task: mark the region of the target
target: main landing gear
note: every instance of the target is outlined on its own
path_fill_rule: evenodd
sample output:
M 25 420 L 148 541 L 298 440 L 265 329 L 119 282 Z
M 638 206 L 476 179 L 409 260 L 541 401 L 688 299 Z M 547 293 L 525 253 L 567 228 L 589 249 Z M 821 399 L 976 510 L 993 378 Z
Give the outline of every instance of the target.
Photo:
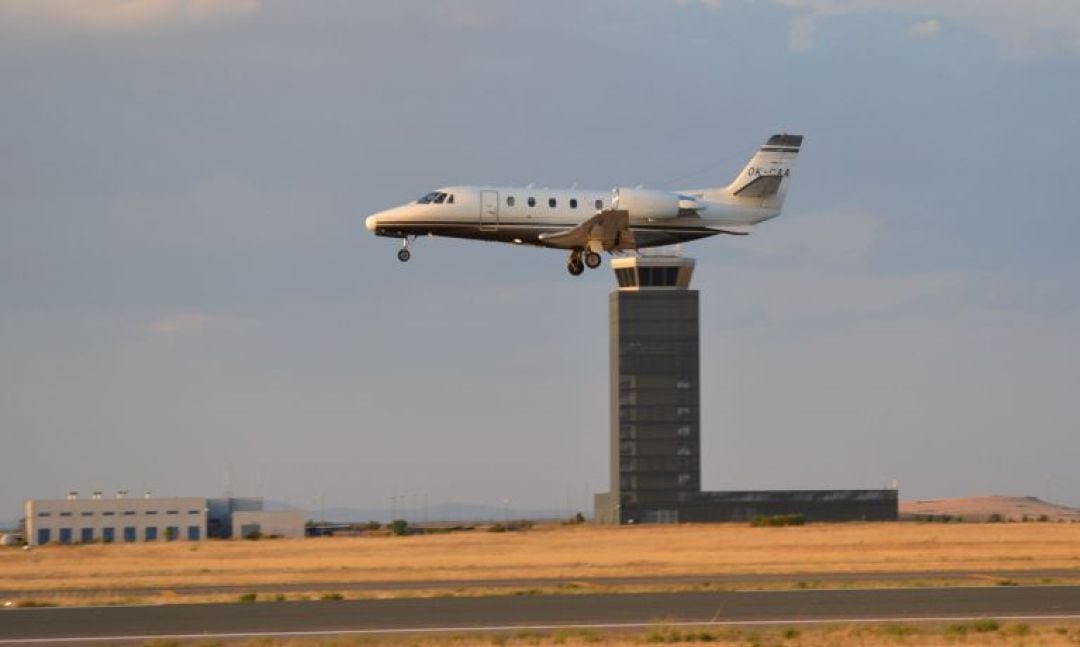
M 409 261 L 411 257 L 411 253 L 409 249 L 409 241 L 408 237 L 402 237 L 402 245 L 397 254 L 398 261 L 405 262 Z
M 567 266 L 568 272 L 575 277 L 581 275 L 586 267 L 593 269 L 597 268 L 601 263 L 601 257 L 599 253 L 591 251 L 577 250 L 573 250 L 570 255 Z

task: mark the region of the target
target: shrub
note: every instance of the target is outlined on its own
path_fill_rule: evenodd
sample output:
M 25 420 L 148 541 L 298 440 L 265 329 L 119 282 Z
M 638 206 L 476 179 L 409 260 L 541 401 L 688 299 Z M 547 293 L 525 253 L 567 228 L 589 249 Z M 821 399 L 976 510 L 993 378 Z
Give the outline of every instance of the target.
M 999 513 L 992 513 L 988 518 L 988 523 L 1000 523 L 1004 521 L 1003 516 Z
M 343 600 L 344 596 L 340 593 L 336 592 L 324 592 L 320 597 L 321 600 L 328 601 Z
M 239 596 L 238 601 L 242 603 L 252 603 L 257 601 L 257 592 L 247 592 Z
M 16 602 L 15 606 L 18 608 L 34 608 L 58 606 L 54 602 L 42 600 L 26 599 L 28 600 L 21 600 Z
M 765 516 L 760 515 L 753 518 L 751 522 L 751 527 L 769 527 L 792 526 L 800 526 L 805 524 L 805 519 L 803 515 L 798 513 L 794 514 Z
M 403 519 L 394 519 L 391 524 L 391 531 L 394 536 L 403 536 L 409 534 L 409 529 L 408 522 Z

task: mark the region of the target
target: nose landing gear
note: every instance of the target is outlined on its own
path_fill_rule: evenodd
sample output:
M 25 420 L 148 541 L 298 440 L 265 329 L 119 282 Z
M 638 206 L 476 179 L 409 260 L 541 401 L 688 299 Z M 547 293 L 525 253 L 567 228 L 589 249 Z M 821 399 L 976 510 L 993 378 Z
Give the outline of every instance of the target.
M 409 249 L 409 241 L 408 237 L 402 237 L 402 245 L 397 254 L 398 261 L 405 262 L 409 261 L 411 257 L 411 253 Z

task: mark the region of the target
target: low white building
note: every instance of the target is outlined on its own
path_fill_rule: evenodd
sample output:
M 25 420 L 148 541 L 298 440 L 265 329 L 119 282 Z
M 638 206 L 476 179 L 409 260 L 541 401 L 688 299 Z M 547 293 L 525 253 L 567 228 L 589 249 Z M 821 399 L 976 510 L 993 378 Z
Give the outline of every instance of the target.
M 241 538 L 264 537 L 303 538 L 305 534 L 305 516 L 303 512 L 291 510 L 279 511 L 242 511 L 234 512 L 232 520 L 234 532 L 233 536 Z
M 56 542 L 64 544 L 97 542 L 198 541 L 209 537 L 226 538 L 240 535 L 235 516 L 243 514 L 277 514 L 262 512 L 263 500 L 258 498 L 238 499 L 211 499 L 199 497 L 165 498 L 129 498 L 121 494 L 114 498 L 103 498 L 99 492 L 90 498 L 80 498 L 74 492 L 65 499 L 42 500 L 36 499 L 28 500 L 25 505 L 26 542 L 34 546 Z M 271 518 L 266 521 L 266 529 L 260 530 L 262 535 L 281 534 Z M 290 512 L 301 517 L 299 536 L 303 537 L 303 512 Z

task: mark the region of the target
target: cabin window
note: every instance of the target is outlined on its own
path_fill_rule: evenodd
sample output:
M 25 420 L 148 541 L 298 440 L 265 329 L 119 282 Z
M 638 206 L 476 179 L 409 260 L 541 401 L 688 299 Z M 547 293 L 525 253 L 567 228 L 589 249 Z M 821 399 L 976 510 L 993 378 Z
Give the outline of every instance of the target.
M 555 198 L 549 198 L 548 203 L 550 208 L 555 208 L 557 203 Z
M 511 196 L 508 196 L 506 200 L 507 206 L 512 208 L 515 204 L 515 197 Z
M 436 204 L 442 204 L 445 200 L 447 196 L 447 194 L 443 193 L 439 193 L 433 202 Z
M 529 207 L 535 207 L 536 201 L 535 197 L 529 197 L 527 201 Z
M 598 211 L 603 209 L 603 202 L 600 198 L 595 201 L 595 207 Z
M 569 204 L 570 208 L 572 209 L 576 209 L 578 205 L 578 203 L 577 199 L 570 199 Z
M 430 192 L 417 200 L 417 204 L 428 204 L 433 202 L 440 194 L 437 192 Z

